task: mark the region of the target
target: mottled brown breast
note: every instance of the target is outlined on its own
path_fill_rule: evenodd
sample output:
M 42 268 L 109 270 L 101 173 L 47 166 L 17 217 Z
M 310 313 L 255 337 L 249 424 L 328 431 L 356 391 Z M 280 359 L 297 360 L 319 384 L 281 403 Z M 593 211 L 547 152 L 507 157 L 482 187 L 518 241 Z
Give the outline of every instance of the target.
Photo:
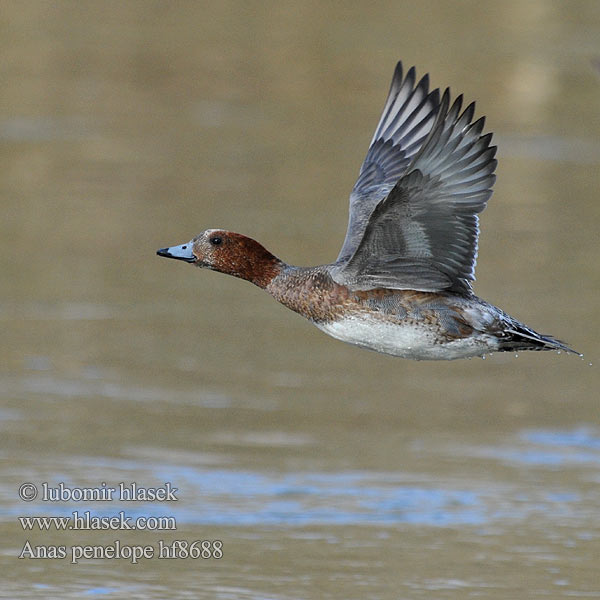
M 270 282 L 266 289 L 276 300 L 292 310 L 311 320 L 318 322 L 334 319 L 346 310 L 354 303 L 346 287 L 335 283 L 330 276 L 325 267 L 312 267 L 308 268 L 294 267 L 288 267 Z

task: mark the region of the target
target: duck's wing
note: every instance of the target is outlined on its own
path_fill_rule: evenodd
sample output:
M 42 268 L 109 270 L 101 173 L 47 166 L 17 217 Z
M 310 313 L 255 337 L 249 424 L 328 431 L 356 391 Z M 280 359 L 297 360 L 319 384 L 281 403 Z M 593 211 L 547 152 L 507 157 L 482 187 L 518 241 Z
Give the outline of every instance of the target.
M 477 214 L 485 208 L 495 179 L 494 172 L 497 162 L 494 158 L 496 148 L 490 145 L 492 134 L 481 135 L 484 124 L 484 117 L 473 123 L 474 102 L 461 113 L 462 95 L 450 106 L 450 90 L 445 90 L 433 126 L 401 176 L 383 199 L 379 198 L 367 217 L 360 233 L 355 232 L 356 238 L 351 256 L 333 265 L 332 274 L 335 281 L 356 290 L 380 287 L 429 291 L 449 290 L 466 293 L 471 291 L 470 281 L 474 279 L 479 228 Z
M 429 93 L 429 78 L 426 74 L 417 84 L 415 67 L 410 68 L 403 79 L 403 64 L 399 62 L 396 67 L 386 102 L 358 177 L 350 196 L 349 222 L 343 246 L 336 262 L 346 261 L 353 254 L 361 239 L 368 220 L 373 210 L 379 201 L 385 198 L 404 173 L 431 130 L 440 107 L 440 95 L 439 88 Z

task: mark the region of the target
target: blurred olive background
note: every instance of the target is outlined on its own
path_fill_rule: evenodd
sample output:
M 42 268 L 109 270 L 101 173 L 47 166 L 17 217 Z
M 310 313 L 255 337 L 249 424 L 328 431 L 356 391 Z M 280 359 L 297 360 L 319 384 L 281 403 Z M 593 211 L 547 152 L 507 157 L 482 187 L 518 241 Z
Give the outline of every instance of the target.
M 76 598 L 94 594 L 118 598 L 531 598 L 593 597 L 600 593 L 596 557 L 600 555 L 600 441 L 598 351 L 600 132 L 600 71 L 590 62 L 600 56 L 600 4 L 594 0 L 559 1 L 287 2 L 31 1 L 3 2 L 0 18 L 0 185 L 2 208 L 0 247 L 0 427 L 0 524 L 3 598 Z M 499 147 L 496 191 L 483 216 L 475 292 L 538 330 L 566 340 L 586 358 L 545 353 L 513 354 L 449 363 L 415 363 L 364 351 L 329 338 L 248 283 L 155 257 L 156 248 L 185 242 L 205 228 L 221 227 L 251 235 L 288 263 L 306 265 L 332 262 L 345 234 L 348 198 L 384 102 L 395 64 L 398 59 L 477 105 Z M 124 544 L 158 546 L 159 540 L 223 540 L 223 559 L 125 560 L 18 559 L 26 540 L 37 546 L 110 545 L 117 539 Z M 21 482 L 91 488 L 124 481 L 148 487 L 171 482 L 178 490 L 178 502 L 24 503 L 16 493 Z M 171 515 L 177 519 L 177 531 L 23 531 L 17 516 L 68 516 L 75 510 L 102 515 Z

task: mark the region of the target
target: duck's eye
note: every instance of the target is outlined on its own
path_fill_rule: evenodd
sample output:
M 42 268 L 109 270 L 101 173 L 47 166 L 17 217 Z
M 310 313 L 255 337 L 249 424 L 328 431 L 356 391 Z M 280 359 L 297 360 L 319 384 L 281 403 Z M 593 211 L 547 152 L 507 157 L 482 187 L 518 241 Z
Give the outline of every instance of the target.
M 209 240 L 212 245 L 217 246 L 221 244 L 222 242 L 222 238 L 218 236 L 214 236 L 209 239 Z

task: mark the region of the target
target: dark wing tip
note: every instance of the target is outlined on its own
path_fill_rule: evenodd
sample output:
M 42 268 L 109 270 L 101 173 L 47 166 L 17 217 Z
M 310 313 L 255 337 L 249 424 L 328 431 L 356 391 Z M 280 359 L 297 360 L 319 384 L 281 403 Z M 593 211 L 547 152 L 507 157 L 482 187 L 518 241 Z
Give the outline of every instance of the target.
M 403 73 L 403 64 L 401 60 L 397 62 L 392 80 L 402 79 Z

